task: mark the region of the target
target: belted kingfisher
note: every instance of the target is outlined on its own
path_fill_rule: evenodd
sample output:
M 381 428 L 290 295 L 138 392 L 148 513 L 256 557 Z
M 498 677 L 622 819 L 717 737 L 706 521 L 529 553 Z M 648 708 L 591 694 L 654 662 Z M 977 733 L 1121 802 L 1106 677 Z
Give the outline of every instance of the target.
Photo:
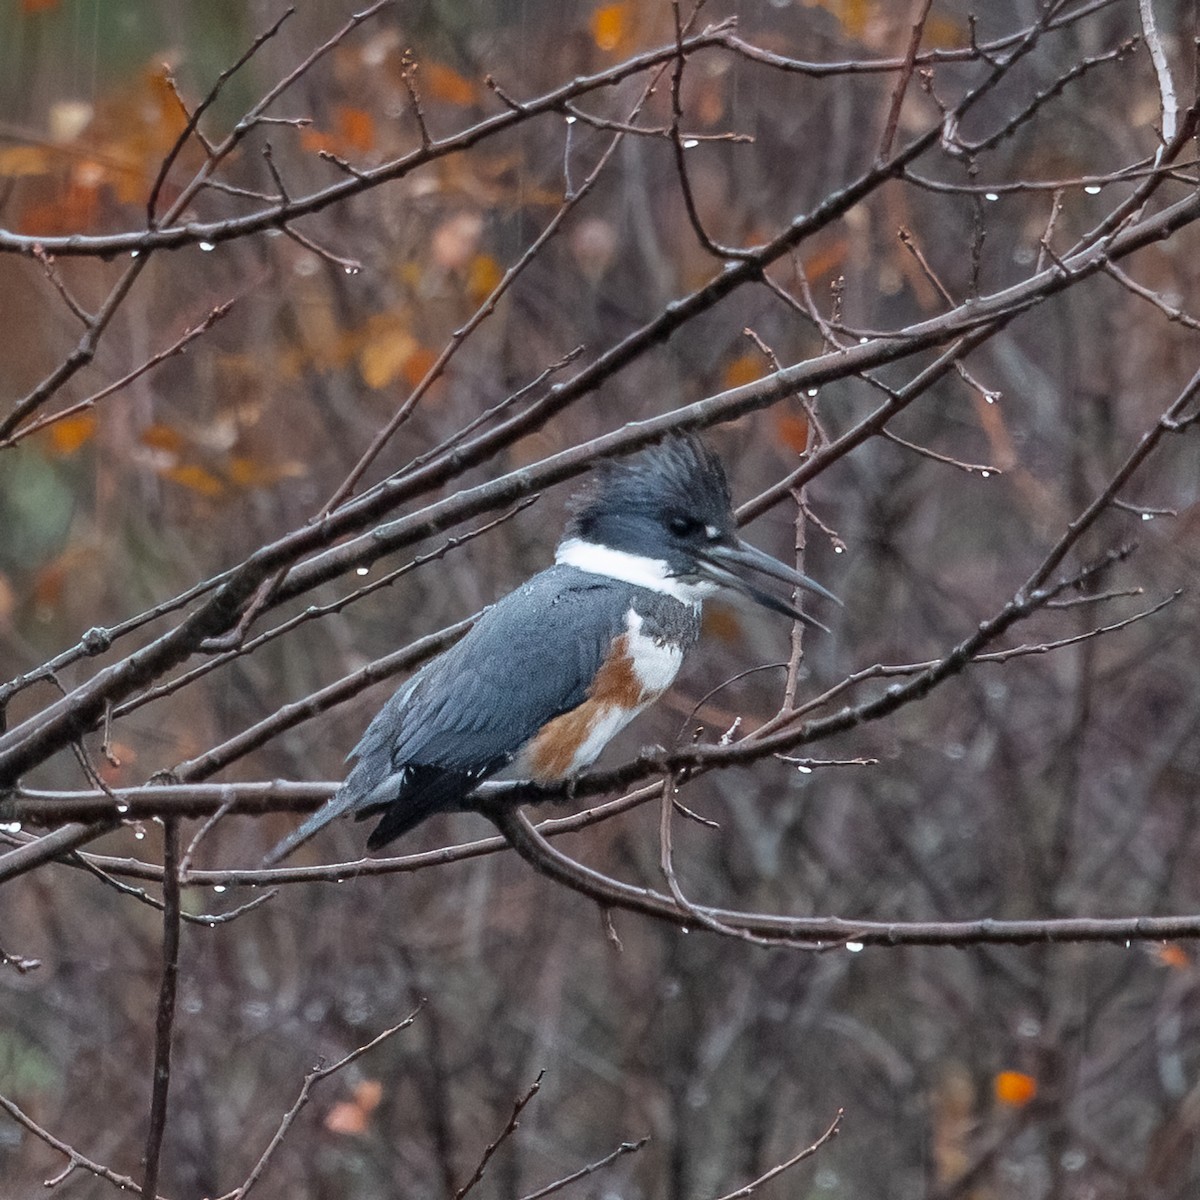
M 381 848 L 435 813 L 470 808 L 469 796 L 479 783 L 503 771 L 512 778 L 551 782 L 569 778 L 590 765 L 614 736 L 669 688 L 701 629 L 701 602 L 720 588 L 731 588 L 784 615 L 824 629 L 824 625 L 746 578 L 753 571 L 836 601 L 824 587 L 738 538 L 728 484 L 720 459 L 693 436 L 675 436 L 628 459 L 600 464 L 591 487 L 577 497 L 554 564 L 486 610 L 464 638 L 427 664 L 386 702 L 348 757 L 356 762 L 335 795 L 266 857 L 275 863 L 344 812 L 360 820 L 383 814 L 366 845 Z

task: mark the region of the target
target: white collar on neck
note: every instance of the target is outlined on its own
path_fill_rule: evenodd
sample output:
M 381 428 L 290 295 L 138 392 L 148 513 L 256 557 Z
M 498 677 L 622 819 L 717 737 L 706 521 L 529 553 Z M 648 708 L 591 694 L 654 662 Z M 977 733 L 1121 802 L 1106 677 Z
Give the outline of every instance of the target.
M 667 561 L 626 552 L 576 538 L 567 538 L 557 548 L 555 560 L 558 564 L 571 566 L 583 571 L 626 582 L 673 598 L 690 605 L 698 606 L 704 598 L 713 594 L 717 589 L 716 585 L 706 582 L 687 582 L 670 574 Z

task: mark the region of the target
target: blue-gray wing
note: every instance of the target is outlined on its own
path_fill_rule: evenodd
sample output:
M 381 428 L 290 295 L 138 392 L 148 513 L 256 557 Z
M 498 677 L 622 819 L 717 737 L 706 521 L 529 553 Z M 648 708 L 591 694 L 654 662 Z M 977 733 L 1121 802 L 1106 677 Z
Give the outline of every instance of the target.
M 349 811 L 361 819 L 385 810 L 385 816 L 367 843 L 372 849 L 399 836 L 434 812 L 458 808 L 477 783 L 502 769 L 545 723 L 581 704 L 614 639 L 625 630 L 628 588 L 571 567 L 555 565 L 489 608 L 461 641 L 427 665 L 387 701 L 348 757 L 356 762 L 336 795 L 267 856 L 276 862 L 334 818 Z
M 556 567 L 542 573 L 486 611 L 469 633 L 456 645 L 430 663 L 388 701 L 349 756 L 357 760 L 356 772 L 374 758 L 394 771 L 407 766 L 430 766 L 479 777 L 499 771 L 548 720 L 581 704 L 614 639 L 626 629 L 627 591 L 602 578 L 567 567 Z

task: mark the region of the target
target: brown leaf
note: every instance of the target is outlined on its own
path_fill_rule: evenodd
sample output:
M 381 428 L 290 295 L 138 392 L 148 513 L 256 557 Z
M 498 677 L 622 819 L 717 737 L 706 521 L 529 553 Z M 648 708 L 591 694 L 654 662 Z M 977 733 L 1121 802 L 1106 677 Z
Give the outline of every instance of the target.
M 802 455 L 807 451 L 809 435 L 809 422 L 806 415 L 780 412 L 776 415 L 775 422 L 777 435 L 780 441 L 790 449 Z
M 703 611 L 703 632 L 705 637 L 711 637 L 728 644 L 738 642 L 742 636 L 742 627 L 736 611 L 725 603 L 715 602 L 704 606 Z
M 405 362 L 402 373 L 406 383 L 413 388 L 417 387 L 432 368 L 437 360 L 438 354 L 430 348 L 418 346 Z
M 61 600 L 68 573 L 63 559 L 60 555 L 38 569 L 33 579 L 32 596 L 35 607 L 40 612 L 51 612 L 57 608 Z
M 766 373 L 766 367 L 761 355 L 748 353 L 738 357 L 728 364 L 723 374 L 723 384 L 726 389 L 736 388 L 760 380 Z
M 1154 954 L 1160 964 L 1176 970 L 1187 970 L 1191 965 L 1191 958 L 1187 951 L 1177 942 L 1167 942 L 1154 947 Z

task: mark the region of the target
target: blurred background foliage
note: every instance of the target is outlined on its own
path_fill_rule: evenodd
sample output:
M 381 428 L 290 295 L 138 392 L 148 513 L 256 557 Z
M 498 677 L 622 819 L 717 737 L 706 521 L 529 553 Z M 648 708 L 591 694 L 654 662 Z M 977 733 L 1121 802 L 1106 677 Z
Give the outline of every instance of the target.
M 1200 1184 L 1200 975 L 1191 946 L 774 950 L 617 917 L 618 949 L 593 907 L 502 856 L 406 875 L 297 887 L 227 926 L 186 926 L 164 1195 L 214 1197 L 243 1179 L 315 1060 L 343 1055 L 427 999 L 415 1025 L 326 1085 L 257 1189 L 262 1196 L 452 1196 L 541 1068 L 543 1087 L 493 1162 L 479 1195 L 517 1198 L 639 1136 L 650 1143 L 564 1195 L 680 1200 L 721 1195 L 807 1144 L 844 1108 L 841 1137 L 760 1196 L 1190 1198 Z M 233 297 L 234 311 L 186 349 L 98 405 L 0 452 L 0 677 L 18 676 L 80 638 L 188 588 L 310 517 L 514 261 L 596 161 L 609 135 L 551 114 L 304 220 L 303 233 L 363 267 L 351 272 L 279 234 L 156 254 L 63 406 L 128 373 Z M 1055 653 L 977 669 L 893 719 L 839 738 L 818 753 L 880 762 L 803 772 L 778 763 L 708 776 L 684 797 L 722 828 L 680 827 L 676 851 L 688 895 L 732 908 L 897 920 L 1189 912 L 1200 904 L 1195 796 L 1200 775 L 1200 615 L 1193 589 L 1154 620 Z M 952 375 L 894 425 L 901 437 L 993 471 L 968 473 L 877 438 L 820 476 L 808 498 L 833 537 L 809 526 L 808 570 L 847 599 L 831 638 L 809 637 L 802 688 L 814 695 L 856 668 L 935 657 L 1003 603 L 1195 369 L 1197 334 L 1103 276 L 1038 308 L 970 359 L 996 403 Z M 164 71 L 192 105 L 281 10 L 267 3 L 29 0 L 0 8 L 0 225 L 28 234 L 93 233 L 140 227 L 150 186 L 185 120 Z M 235 187 L 268 191 L 262 143 L 296 196 L 345 177 L 320 151 L 369 168 L 419 144 L 403 78 L 410 49 L 430 130 L 443 136 L 500 109 L 485 76 L 522 99 L 673 38 L 666 3 L 399 3 L 345 41 L 272 110 L 312 124 L 261 129 L 222 176 Z M 85 873 L 57 865 L 0 893 L 0 945 L 43 960 L 30 974 L 0 969 L 0 1090 L 85 1154 L 135 1175 L 144 1132 L 161 936 L 158 913 Z M 686 220 L 666 140 L 628 138 L 590 196 L 461 350 L 372 470 L 371 483 L 439 443 L 580 345 L 589 359 L 715 273 Z M 116 723 L 107 783 L 136 785 L 385 652 L 473 612 L 549 561 L 567 498 L 560 488 L 487 538 Z M 714 239 L 739 245 L 759 240 L 857 174 L 874 155 L 894 75 L 786 76 L 721 52 L 691 62 L 683 95 L 688 129 L 752 135 L 753 143 L 701 142 L 690 161 L 698 210 Z M 901 327 L 942 312 L 945 302 L 895 232 L 904 226 L 956 298 L 970 289 L 974 243 L 983 293 L 1029 275 L 1052 208 L 1048 191 L 947 195 L 892 181 L 815 237 L 774 274 L 795 293 L 801 269 L 824 306 L 836 280 L 844 321 L 867 330 Z M 741 290 L 471 477 L 482 478 L 768 373 L 749 326 L 788 364 L 821 352 L 821 335 L 763 288 Z M 1153 154 L 1158 95 L 1144 49 L 1088 72 L 976 162 L 978 180 L 1071 179 Z M 1178 515 L 1111 512 L 1088 543 L 1093 552 L 1136 539 L 1141 550 L 1112 583 L 1160 597 L 1197 579 L 1198 456 L 1184 439 L 1158 456 L 1124 498 Z M 838 61 L 902 54 L 913 14 L 884 0 L 713 0 L 702 20 L 733 14 L 746 41 L 797 58 Z M 689 736 L 700 697 L 748 666 L 787 659 L 788 629 L 772 617 L 714 606 L 708 636 L 669 697 L 608 755 Z M 0 257 L 0 393 L 19 398 L 57 366 L 80 332 L 35 260 Z M 1077 62 L 1138 33 L 1136 3 L 1107 3 L 1053 36 L 972 117 L 963 137 L 984 137 Z M 249 755 L 236 778 L 333 779 L 387 684 Z M 713 433 L 742 500 L 794 468 L 810 432 L 795 398 Z M 222 130 L 353 11 L 340 1 L 304 5 L 221 97 L 210 123 Z M 566 849 L 607 872 L 658 886 L 656 814 L 645 810 L 565 840 Z M 1188 229 L 1129 268 L 1171 304 L 1197 307 L 1197 235 Z M 62 1157 L 0 1118 L 0 1178 L 6 1198 L 38 1195 Z M 767 670 L 730 683 L 700 713 L 710 733 L 773 713 L 783 673 Z M 206 841 L 195 865 L 252 864 L 292 821 L 225 820 Z M 849 428 L 877 399 L 851 380 L 822 391 L 818 412 L 831 434 Z M 1065 191 L 1054 244 L 1067 247 L 1114 203 L 1076 187 Z M 99 303 L 121 265 L 67 258 L 57 270 L 85 308 Z M 1037 616 L 1022 641 L 1084 634 L 1102 619 L 1090 604 Z M 937 0 L 923 45 L 968 46 L 968 4 Z M 1023 27 L 1037 15 L 1031 0 L 976 5 L 980 41 Z M 465 814 L 421 828 L 406 851 L 480 835 L 483 822 Z M 795 513 L 776 508 L 749 531 L 765 549 L 788 555 Z M 100 849 L 158 860 L 157 829 L 114 833 Z M 358 857 L 359 827 L 333 830 L 303 861 Z M 1162 5 L 1164 32 L 1186 80 L 1187 6 Z M 901 116 L 901 138 L 937 117 L 931 97 L 914 85 Z M 979 65 L 939 64 L 933 90 L 958 96 Z M 64 754 L 29 782 L 81 787 L 78 765 Z M 203 220 L 249 211 L 245 195 L 205 192 Z M 642 85 L 632 80 L 586 107 L 618 115 Z M 12 701 L 11 724 L 55 694 L 45 681 Z M 963 165 L 938 158 L 920 172 L 968 184 Z M 193 912 L 228 908 L 233 897 L 187 891 Z M 165 199 L 201 162 L 193 144 L 171 175 Z M 76 1173 L 72 1195 L 103 1196 L 111 1185 Z M 897 387 L 915 372 L 903 364 L 881 373 Z M 670 121 L 665 85 L 648 115 Z

